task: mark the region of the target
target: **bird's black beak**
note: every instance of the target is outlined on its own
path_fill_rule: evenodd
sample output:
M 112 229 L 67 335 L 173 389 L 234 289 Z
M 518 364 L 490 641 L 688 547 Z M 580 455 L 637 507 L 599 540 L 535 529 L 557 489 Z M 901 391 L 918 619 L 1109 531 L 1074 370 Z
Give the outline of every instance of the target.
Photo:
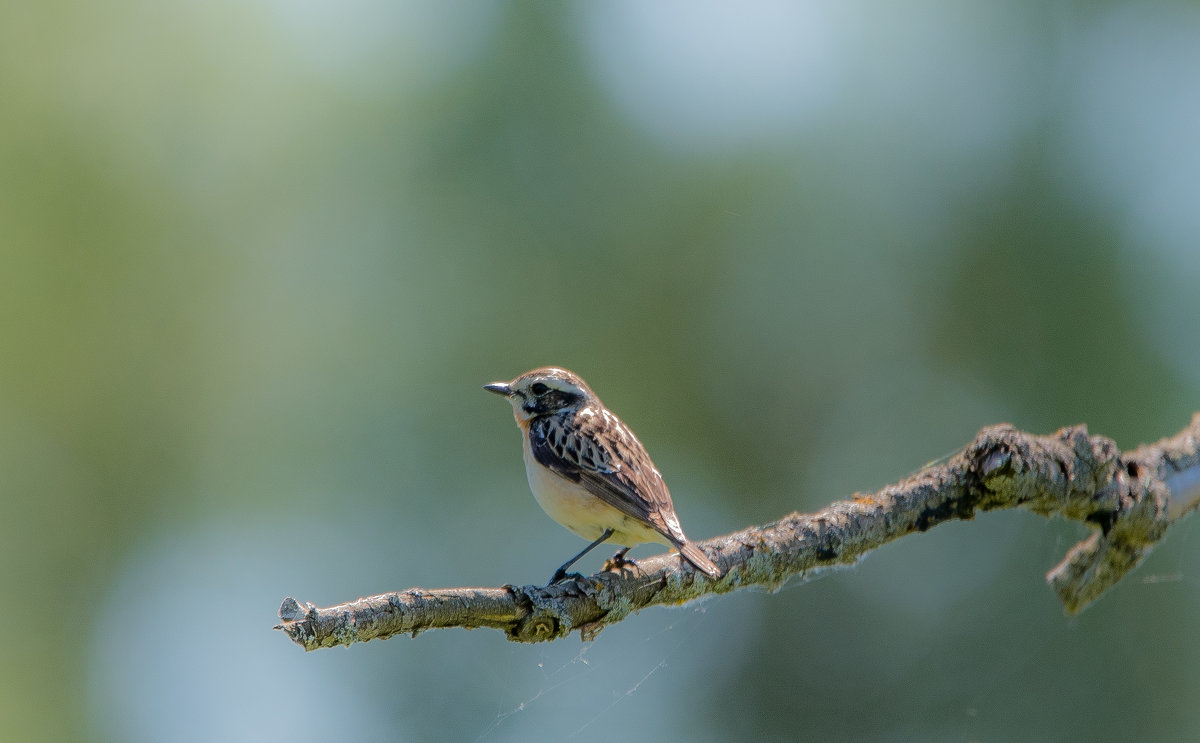
M 511 386 L 507 383 L 503 382 L 495 382 L 483 386 L 483 389 L 500 395 L 506 397 L 511 397 L 513 393 Z

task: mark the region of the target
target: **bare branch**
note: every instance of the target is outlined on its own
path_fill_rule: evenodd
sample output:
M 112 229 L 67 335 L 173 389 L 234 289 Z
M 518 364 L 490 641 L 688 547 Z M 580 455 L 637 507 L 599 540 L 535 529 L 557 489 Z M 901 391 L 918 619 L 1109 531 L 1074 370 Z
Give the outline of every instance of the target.
M 867 552 L 897 538 L 954 519 L 971 520 L 977 512 L 1020 507 L 1048 517 L 1056 515 L 1085 522 L 1097 529 L 1046 576 L 1069 614 L 1083 609 L 1140 563 L 1165 534 L 1167 527 L 1200 505 L 1200 413 L 1195 414 L 1189 427 L 1172 437 L 1123 454 L 1111 439 L 1088 435 L 1085 426 L 1067 427 L 1049 436 L 1030 435 L 1005 424 L 985 428 L 958 454 L 870 495 L 860 494 L 810 515 L 794 513 L 778 521 L 698 543 L 726 572 L 720 580 L 709 580 L 673 553 L 637 560 L 637 565 L 551 586 L 505 586 L 494 588 L 413 589 L 369 597 L 323 609 L 287 597 L 280 608 L 281 630 L 307 650 L 448 627 L 501 629 L 513 641 L 530 642 L 558 639 L 577 629 L 587 641 L 604 627 L 648 606 L 675 604 L 752 585 L 777 589 L 791 578 L 827 566 L 853 563 Z

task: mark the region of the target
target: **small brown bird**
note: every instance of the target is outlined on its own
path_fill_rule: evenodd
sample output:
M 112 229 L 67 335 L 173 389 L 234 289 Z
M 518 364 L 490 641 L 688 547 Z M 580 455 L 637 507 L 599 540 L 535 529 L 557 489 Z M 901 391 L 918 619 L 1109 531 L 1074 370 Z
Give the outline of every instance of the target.
M 514 407 L 514 417 L 524 436 L 524 452 L 528 480 L 536 500 L 549 516 L 591 544 L 555 571 L 551 584 L 566 578 L 566 570 L 596 546 L 608 540 L 624 546 L 613 558 L 619 563 L 630 547 L 650 541 L 674 546 L 687 561 L 713 579 L 722 577 L 721 569 L 697 546 L 686 539 L 664 480 L 633 432 L 606 407 L 579 376 L 562 368 L 546 367 L 528 371 L 510 382 L 485 384 L 484 389 L 505 396 Z

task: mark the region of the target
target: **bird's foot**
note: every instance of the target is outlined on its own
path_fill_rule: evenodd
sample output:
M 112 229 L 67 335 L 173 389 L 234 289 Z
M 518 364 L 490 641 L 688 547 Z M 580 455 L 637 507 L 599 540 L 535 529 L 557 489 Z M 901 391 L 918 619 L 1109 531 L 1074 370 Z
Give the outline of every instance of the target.
M 567 580 L 584 580 L 585 576 L 577 572 L 567 572 L 563 568 L 559 568 L 552 577 L 547 585 L 551 586 Z
M 626 555 L 631 548 L 629 547 L 624 547 L 616 553 L 603 564 L 603 571 L 622 573 L 632 567 L 636 569 L 637 565 L 635 561 L 626 557 Z

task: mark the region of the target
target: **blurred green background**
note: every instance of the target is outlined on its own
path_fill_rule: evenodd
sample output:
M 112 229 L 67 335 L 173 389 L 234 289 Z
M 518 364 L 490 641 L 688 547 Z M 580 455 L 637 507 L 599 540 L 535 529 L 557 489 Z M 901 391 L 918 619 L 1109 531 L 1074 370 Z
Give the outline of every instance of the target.
M 967 442 L 979 427 L 1005 420 L 1039 433 L 1080 422 L 1128 447 L 1179 431 L 1200 401 L 1200 7 L 1196 3 L 688 2 L 445 2 L 274 0 L 95 4 L 70 0 L 0 5 L 0 592 L 6 607 L 0 655 L 0 739 L 15 741 L 303 741 L 364 735 L 393 740 L 1179 741 L 1200 732 L 1200 581 L 1197 524 L 1183 522 L 1140 570 L 1080 617 L 1067 619 L 1041 577 L 1087 530 L 1023 513 L 998 513 L 898 541 L 853 567 L 773 595 L 749 590 L 684 608 L 643 612 L 584 645 L 513 646 L 496 632 L 442 632 L 305 655 L 271 627 L 285 594 L 323 605 L 396 588 L 538 582 L 583 544 L 543 515 L 529 496 L 510 409 L 479 386 L 546 363 L 574 368 L 636 429 L 667 477 L 688 534 L 703 539 L 879 487 Z

